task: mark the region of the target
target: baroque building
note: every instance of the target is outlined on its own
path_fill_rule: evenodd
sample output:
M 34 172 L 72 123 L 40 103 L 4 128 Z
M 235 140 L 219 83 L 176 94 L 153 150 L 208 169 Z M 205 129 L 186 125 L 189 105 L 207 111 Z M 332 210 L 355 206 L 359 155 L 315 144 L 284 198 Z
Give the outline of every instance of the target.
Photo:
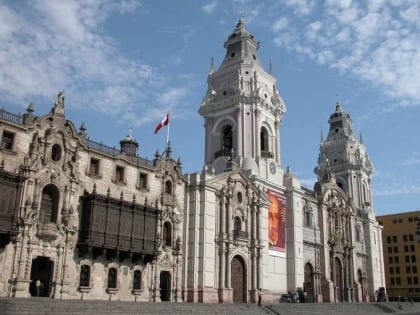
M 265 292 L 264 300 L 277 302 L 282 292 L 297 291 L 305 302 L 369 301 L 375 299 L 375 291 L 385 286 L 381 227 L 376 221 L 372 206 L 371 177 L 374 170 L 362 140 L 355 137 L 351 128 L 351 119 L 338 102 L 329 120 L 330 128 L 327 140 L 321 139 L 319 158 L 315 171 L 318 179 L 313 189 L 304 188 L 288 166 L 283 172 L 280 150 L 280 127 L 286 108 L 271 70 L 265 71 L 258 57 L 259 44 L 240 19 L 225 43 L 226 56 L 217 70 L 212 61 L 207 81 L 208 88 L 198 110 L 205 122 L 204 165 L 201 173 L 183 174 L 181 161 L 172 159 L 172 149 L 169 143 L 163 154 L 157 152 L 152 162 L 137 156 L 138 142 L 130 134 L 120 142 L 119 150 L 88 139 L 85 124 L 78 129 L 65 117 L 63 92 L 59 92 L 52 110 L 44 116 L 35 116 L 32 103 L 22 117 L 2 110 L 0 114 L 1 147 L 0 152 L 0 269 L 0 295 L 18 297 L 47 296 L 58 299 L 104 299 L 111 300 L 233 303 L 238 302 L 256 302 L 259 288 Z

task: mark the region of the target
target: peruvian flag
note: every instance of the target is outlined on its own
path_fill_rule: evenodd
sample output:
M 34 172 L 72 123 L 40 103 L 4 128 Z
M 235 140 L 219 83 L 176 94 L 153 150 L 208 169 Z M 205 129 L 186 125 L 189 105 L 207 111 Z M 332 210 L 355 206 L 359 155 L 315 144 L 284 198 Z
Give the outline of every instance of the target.
M 169 123 L 169 113 L 167 113 L 163 119 L 158 123 L 155 129 L 155 134 L 164 126 L 168 125 Z

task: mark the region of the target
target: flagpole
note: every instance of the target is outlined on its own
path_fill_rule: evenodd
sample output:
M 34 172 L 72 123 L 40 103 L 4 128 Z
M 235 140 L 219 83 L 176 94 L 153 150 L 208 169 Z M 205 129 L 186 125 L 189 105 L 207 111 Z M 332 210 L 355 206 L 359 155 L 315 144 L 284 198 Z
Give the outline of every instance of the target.
M 169 135 L 170 121 L 167 126 L 167 132 L 166 143 L 166 147 L 168 147 L 169 139 Z M 169 111 L 167 115 L 168 115 L 169 118 Z

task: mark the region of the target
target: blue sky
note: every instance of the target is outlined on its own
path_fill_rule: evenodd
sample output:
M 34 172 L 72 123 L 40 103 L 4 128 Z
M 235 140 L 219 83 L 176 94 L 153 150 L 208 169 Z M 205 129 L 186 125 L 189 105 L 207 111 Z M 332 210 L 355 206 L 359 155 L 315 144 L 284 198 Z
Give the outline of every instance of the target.
M 321 129 L 326 136 L 328 129 L 328 117 L 335 109 L 337 95 L 343 107 L 352 117 L 354 133 L 361 133 L 376 170 L 372 180 L 375 213 L 379 215 L 420 209 L 420 59 L 420 2 L 416 0 L 377 0 L 363 1 L 341 0 L 308 0 L 238 1 L 218 0 L 203 1 L 181 0 L 116 1 L 108 0 L 55 1 L 49 0 L 21 1 L 7 0 L 0 4 L 0 105 L 10 111 L 23 113 L 30 102 L 34 104 L 36 116 L 50 111 L 58 90 L 65 90 L 65 115 L 79 127 L 85 121 L 89 138 L 119 148 L 119 141 L 126 137 L 131 127 L 133 137 L 140 143 L 139 155 L 152 159 L 157 149 L 163 151 L 166 138 L 166 130 L 154 135 L 154 128 L 167 112 L 171 113 L 170 136 L 174 158 L 180 157 L 186 172 L 202 171 L 204 154 L 203 121 L 197 111 L 207 88 L 206 81 L 212 55 L 218 68 L 225 53 L 223 45 L 241 15 L 247 28 L 260 43 L 259 58 L 267 70 L 271 60 L 279 91 L 285 102 L 287 109 L 281 128 L 282 167 L 290 166 L 304 186 L 311 188 L 316 178 L 313 170 L 317 163 Z

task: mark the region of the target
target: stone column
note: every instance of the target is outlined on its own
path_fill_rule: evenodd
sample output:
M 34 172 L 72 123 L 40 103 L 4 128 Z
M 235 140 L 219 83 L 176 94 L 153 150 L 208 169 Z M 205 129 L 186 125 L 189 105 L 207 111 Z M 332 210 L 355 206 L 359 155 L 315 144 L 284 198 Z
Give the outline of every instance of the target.
M 242 140 L 244 136 L 244 133 L 242 125 L 242 115 L 243 111 L 242 108 L 239 107 L 237 110 L 237 131 L 236 129 L 237 135 L 237 157 L 239 163 L 240 161 L 240 160 L 244 155 L 242 147 Z
M 254 158 L 261 158 L 260 145 L 260 133 L 259 120 L 260 112 L 257 108 L 256 110 L 254 110 L 254 153 Z
M 280 122 L 276 120 L 274 123 L 275 131 L 274 143 L 275 149 L 274 147 L 275 151 L 274 153 L 275 155 L 275 161 L 280 165 L 281 158 L 281 154 L 279 145 L 280 141 L 280 129 L 279 131 Z

